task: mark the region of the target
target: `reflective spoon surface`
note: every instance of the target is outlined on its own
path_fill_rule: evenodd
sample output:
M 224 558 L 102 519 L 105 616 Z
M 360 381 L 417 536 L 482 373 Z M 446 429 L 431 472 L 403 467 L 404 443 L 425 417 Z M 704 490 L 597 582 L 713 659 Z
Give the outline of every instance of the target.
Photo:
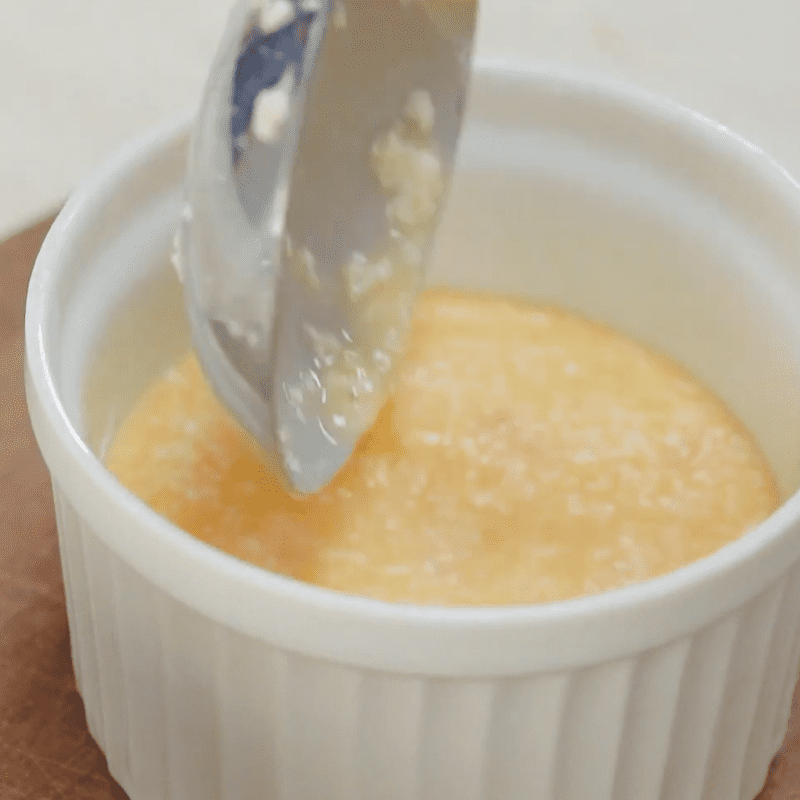
M 176 242 L 175 264 L 182 278 L 194 346 L 209 383 L 295 492 L 312 493 L 326 485 L 348 459 L 358 438 L 371 426 L 387 396 L 408 336 L 414 299 L 424 283 L 425 268 L 451 176 L 464 109 L 477 11 L 477 0 L 240 0 L 232 10 L 192 131 L 186 181 L 186 204 Z

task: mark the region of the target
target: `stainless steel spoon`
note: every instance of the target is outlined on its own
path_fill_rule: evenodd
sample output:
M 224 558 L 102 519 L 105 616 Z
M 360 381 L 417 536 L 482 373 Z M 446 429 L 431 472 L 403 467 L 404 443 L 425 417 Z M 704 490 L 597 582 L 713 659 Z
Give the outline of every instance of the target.
M 195 349 L 210 384 L 293 490 L 308 494 L 325 486 L 348 459 L 359 436 L 372 424 L 388 392 L 407 337 L 412 301 L 423 284 L 424 270 L 452 171 L 468 83 L 477 0 L 241 0 L 234 7 L 210 75 L 192 133 L 186 183 L 186 205 L 177 240 L 175 261 L 183 280 Z

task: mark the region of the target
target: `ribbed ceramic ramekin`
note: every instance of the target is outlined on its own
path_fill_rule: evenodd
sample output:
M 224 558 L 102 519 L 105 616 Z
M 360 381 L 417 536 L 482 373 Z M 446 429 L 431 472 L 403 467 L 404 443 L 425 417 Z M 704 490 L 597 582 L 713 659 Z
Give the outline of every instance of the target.
M 699 115 L 633 91 L 534 70 L 494 65 L 477 71 L 456 180 L 431 280 L 509 291 L 555 302 L 611 324 L 677 356 L 728 402 L 757 435 L 777 474 L 786 502 L 768 521 L 712 556 L 665 577 L 608 594 L 538 607 L 448 610 L 385 604 L 307 586 L 237 561 L 170 525 L 120 486 L 93 452 L 97 413 L 111 421 L 186 341 L 177 287 L 167 265 L 171 233 L 179 214 L 187 126 L 181 121 L 127 147 L 73 194 L 48 236 L 33 273 L 26 312 L 27 388 L 33 426 L 53 479 L 74 665 L 89 724 L 114 776 L 135 800 L 748 800 L 758 792 L 786 728 L 800 657 L 800 502 L 794 494 L 800 475 L 800 189 L 767 155 Z

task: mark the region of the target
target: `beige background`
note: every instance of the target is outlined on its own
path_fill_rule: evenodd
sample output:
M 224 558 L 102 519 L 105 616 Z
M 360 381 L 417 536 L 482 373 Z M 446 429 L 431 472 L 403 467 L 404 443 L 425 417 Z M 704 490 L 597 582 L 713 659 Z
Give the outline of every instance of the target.
M 196 103 L 216 41 L 232 0 L 0 0 L 0 238 L 57 205 L 83 174 L 127 138 Z M 730 125 L 763 144 L 800 176 L 800 3 L 795 0 L 495 0 L 481 0 L 482 15 L 477 47 L 480 58 L 521 58 L 567 61 L 584 69 L 632 77 L 657 90 L 668 93 Z

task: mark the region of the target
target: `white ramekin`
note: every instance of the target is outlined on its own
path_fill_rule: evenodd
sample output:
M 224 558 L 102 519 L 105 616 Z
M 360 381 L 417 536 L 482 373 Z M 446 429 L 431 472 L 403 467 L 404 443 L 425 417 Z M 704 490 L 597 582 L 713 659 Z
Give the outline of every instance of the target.
M 633 91 L 508 66 L 484 65 L 476 76 L 455 184 L 431 280 L 532 295 L 604 320 L 678 357 L 722 396 L 756 433 L 777 473 L 786 501 L 770 519 L 725 549 L 670 575 L 619 591 L 540 607 L 444 609 L 392 605 L 322 590 L 259 570 L 213 549 L 167 523 L 119 485 L 89 448 L 87 398 L 95 352 L 149 275 L 168 281 L 168 251 L 180 204 L 187 127 L 185 119 L 129 145 L 75 192 L 53 226 L 36 263 L 27 300 L 26 376 L 31 418 L 53 479 L 74 665 L 92 734 L 107 755 L 110 771 L 134 800 L 603 800 L 750 800 L 758 791 L 785 732 L 800 656 L 800 421 L 800 188 L 763 152 L 699 115 Z M 150 318 L 115 333 L 120 356 L 104 383 L 126 385 L 129 373 L 157 368 L 149 342 L 162 341 L 164 353 L 184 343 L 178 301 L 165 302 Z

